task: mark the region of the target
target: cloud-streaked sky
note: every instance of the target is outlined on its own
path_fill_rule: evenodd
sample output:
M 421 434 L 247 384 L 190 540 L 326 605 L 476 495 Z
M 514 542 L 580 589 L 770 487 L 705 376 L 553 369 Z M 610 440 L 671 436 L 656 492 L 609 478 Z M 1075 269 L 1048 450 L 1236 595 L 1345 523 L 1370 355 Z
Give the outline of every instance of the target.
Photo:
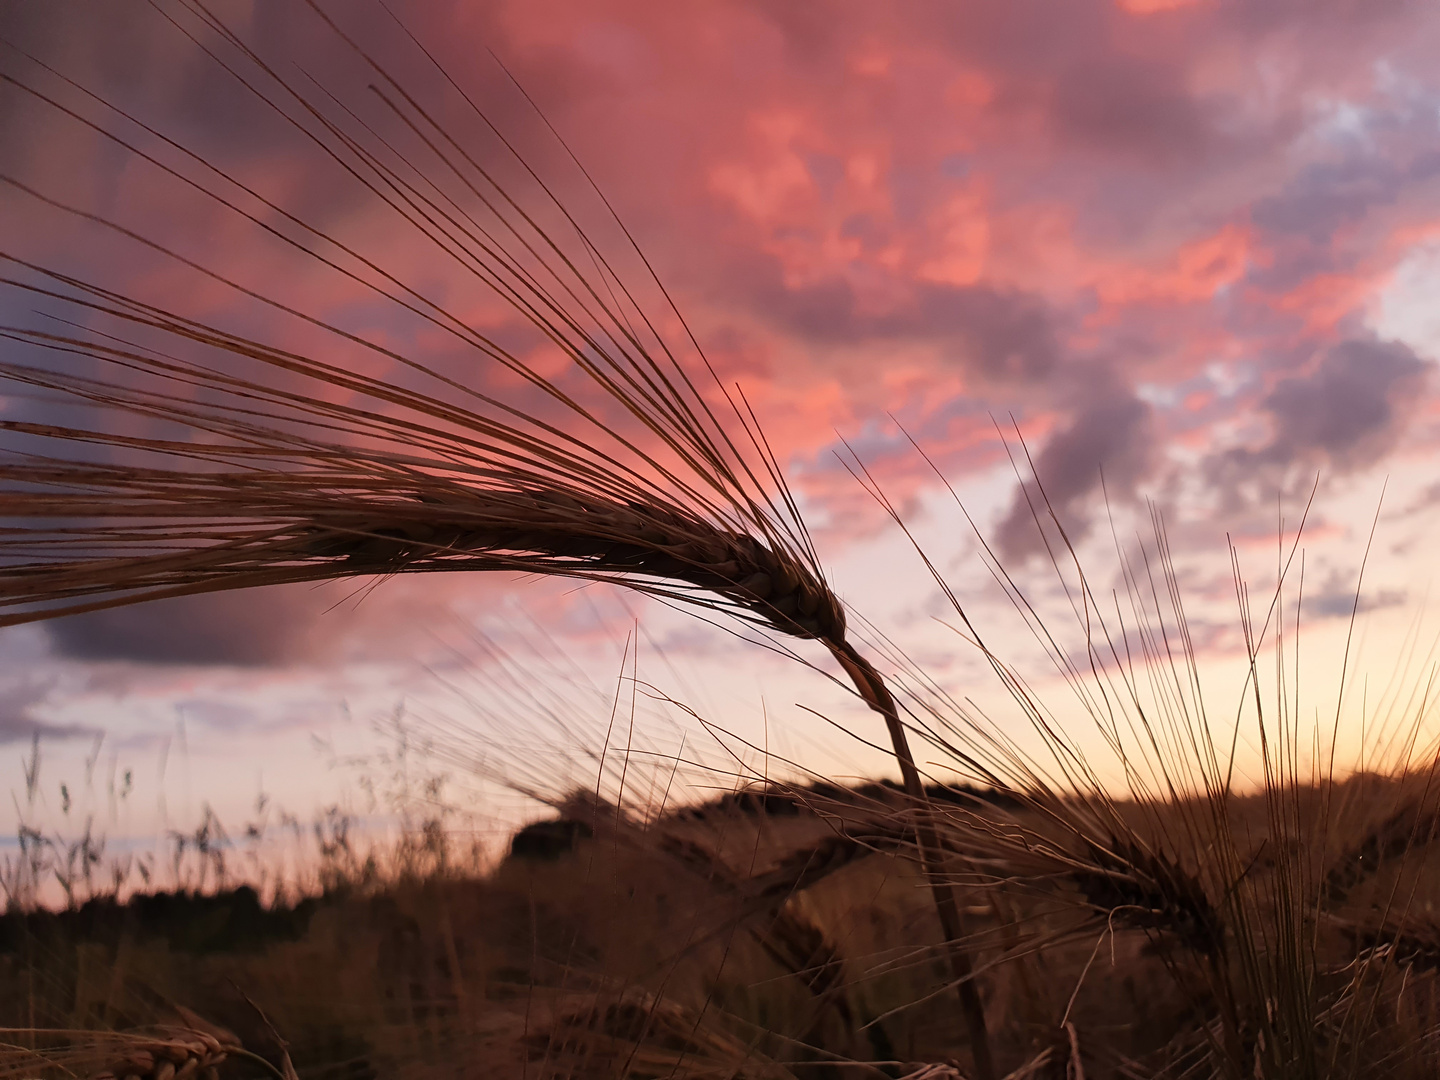
M 885 515 L 841 462 L 850 447 L 906 516 L 980 621 L 1004 615 L 964 521 L 911 438 L 956 488 L 988 541 L 1018 577 L 1054 600 L 1031 510 L 1037 483 L 1010 465 L 1022 437 L 1040 486 L 1069 534 L 1105 568 L 1159 508 L 1207 655 L 1233 656 L 1238 643 L 1226 535 L 1272 579 L 1278 512 L 1291 530 L 1319 477 L 1307 531 L 1307 616 L 1320 643 L 1347 617 L 1371 518 L 1388 484 L 1364 604 L 1376 643 L 1418 634 L 1430 577 L 1430 534 L 1440 522 L 1440 411 L 1433 369 L 1440 355 L 1440 9 L 1422 0 L 952 0 L 903 4 L 516 0 L 392 5 L 434 56 L 543 163 L 560 161 L 487 52 L 501 59 L 600 184 L 678 302 L 722 379 L 743 385 L 848 599 L 945 680 L 977 679 L 982 667 L 929 619 L 945 611 Z M 668 692 L 753 734 L 763 701 L 774 730 L 792 726 L 795 753 L 833 736 L 790 703 L 846 712 L 845 699 L 813 674 L 751 655 L 730 639 L 637 599 L 569 586 L 501 580 L 386 584 L 360 600 L 349 587 L 301 588 L 170 602 L 5 632 L 0 738 L 18 749 L 34 732 L 87 751 L 97 729 L 122 753 L 140 757 L 184 721 L 191 750 L 230 763 L 221 789 L 305 781 L 318 768 L 304 741 L 352 701 L 352 718 L 425 697 L 438 668 L 464 669 L 454 635 L 475 622 L 502 639 L 517 610 L 547 626 L 561 645 L 612 674 L 635 617 L 664 648 L 652 678 Z M 419 281 L 431 271 L 384 214 L 316 170 L 277 119 L 235 105 L 228 79 L 147 5 L 37 5 L 0 2 L 2 36 L 255 183 L 289 209 L 367 235 Z M 286 265 L 237 222 L 152 184 L 133 162 L 6 87 L 0 93 L 0 171 L 27 177 L 258 280 Z M 68 266 L 115 265 L 108 242 L 10 192 L 0 202 L 9 246 Z M 348 86 L 324 51 L 334 45 L 299 5 L 262 0 L 223 8 L 243 35 Z M 145 285 L 193 312 L 225 311 L 229 300 L 181 269 L 144 267 Z M 365 328 L 364 302 L 301 277 L 295 301 Z M 356 4 L 340 21 L 378 49 L 396 32 L 381 11 Z M 451 308 L 484 321 L 488 301 L 451 291 Z M 7 52 L 3 70 L 36 79 L 28 60 Z

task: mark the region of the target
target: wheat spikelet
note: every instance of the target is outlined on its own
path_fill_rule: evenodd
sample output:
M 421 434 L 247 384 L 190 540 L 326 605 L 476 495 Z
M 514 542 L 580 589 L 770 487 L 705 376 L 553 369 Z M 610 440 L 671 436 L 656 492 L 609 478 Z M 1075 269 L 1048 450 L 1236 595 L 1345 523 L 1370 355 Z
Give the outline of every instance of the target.
M 71 468 L 55 481 L 72 489 L 62 494 L 0 494 L 0 511 L 15 517 L 95 518 L 104 512 L 136 522 L 84 540 L 142 549 L 132 557 L 12 563 L 0 577 L 0 604 L 28 609 L 0 617 L 7 624 L 145 599 L 261 584 L 405 573 L 511 570 L 608 580 L 693 603 L 719 602 L 734 613 L 793 637 L 843 643 L 846 623 L 839 601 L 813 570 L 791 552 L 670 507 L 603 501 L 561 489 L 479 490 L 432 478 L 344 485 L 289 473 L 219 473 L 184 481 L 163 472 L 130 469 L 89 476 Z M 0 473 L 16 484 L 40 484 L 51 478 L 13 468 Z M 22 542 L 29 549 L 63 546 L 65 538 L 39 537 L 34 529 Z M 252 527 L 215 521 L 263 522 Z M 20 543 L 1 540 L 14 553 Z M 148 529 L 145 518 L 164 523 Z M 197 546 L 179 547 L 181 537 Z M 186 518 L 201 522 L 187 530 Z
M 175 1007 L 181 1021 L 132 1032 L 111 1032 L 68 1030 L 7 1029 L 2 1032 L 6 1045 L 0 1049 L 0 1077 L 33 1076 L 37 1070 L 58 1070 L 67 1075 L 88 1077 L 92 1080 L 215 1080 L 218 1067 L 233 1055 L 248 1056 L 236 1035 L 204 1020 L 184 1007 Z M 13 1044 L 21 1038 L 31 1042 L 43 1041 L 57 1044 L 45 1049 L 24 1049 Z
M 1337 918 L 1329 920 L 1351 943 L 1356 961 L 1375 959 L 1422 971 L 1440 970 L 1440 925 L 1432 919 L 1409 915 L 1398 917 L 1392 913 L 1382 919 L 1367 923 Z
M 263 451 L 232 446 L 186 449 L 152 440 L 129 440 L 128 448 L 200 459 L 222 467 L 204 471 L 11 459 L 0 463 L 0 513 L 20 524 L 0 534 L 0 554 L 7 561 L 0 579 L 0 625 L 186 593 L 349 576 L 463 570 L 517 570 L 610 580 L 695 603 L 717 597 L 731 609 L 792 636 L 844 642 L 844 611 L 812 563 L 785 541 L 737 528 L 723 517 L 661 500 L 634 482 L 621 499 L 585 489 L 572 474 L 446 463 L 342 446 L 289 448 L 281 431 L 251 431 L 272 444 Z M 65 431 L 8 421 L 0 431 L 67 439 Z M 228 467 L 243 457 L 244 471 Z
M 1324 887 L 1327 898 L 1333 903 L 1343 903 L 1354 889 L 1367 879 L 1378 873 L 1384 864 L 1402 858 L 1413 848 L 1432 841 L 1440 824 L 1440 813 L 1423 798 L 1408 800 L 1382 821 L 1366 831 L 1362 837 L 1336 856 L 1325 876 Z
M 1217 958 L 1224 948 L 1225 934 L 1223 918 L 1211 902 L 1201 882 L 1163 854 L 1149 851 L 1132 839 L 1111 837 L 1106 844 L 1087 843 L 1092 866 L 1072 871 L 1070 877 L 1088 903 L 1119 924 L 1168 933 L 1201 956 Z
M 93 121 L 32 75 L 4 83 L 104 140 L 162 181 L 180 186 L 309 268 L 462 353 L 475 367 L 466 375 L 293 306 L 281 293 L 249 285 L 124 225 L 9 176 L 0 179 L 20 195 L 219 288 L 261 318 L 322 336 L 326 348 L 296 351 L 0 249 L 0 292 L 36 315 L 0 326 L 0 385 L 93 416 L 93 427 L 41 414 L 0 425 L 0 582 L 0 626 L 201 592 L 363 575 L 503 569 L 604 580 L 705 609 L 722 609 L 789 637 L 822 641 L 887 727 L 911 797 L 926 801 L 895 703 L 879 674 L 847 641 L 842 603 L 828 586 L 782 471 L 739 393 L 722 384 L 666 292 L 653 317 L 584 228 L 453 80 L 464 106 L 498 138 L 498 154 L 539 190 L 528 206 L 369 53 L 312 4 L 339 47 L 368 70 L 381 105 L 368 117 L 268 63 L 199 0 L 187 6 L 207 35 L 238 55 L 244 91 L 289 120 L 341 181 L 412 231 L 415 246 L 500 303 L 529 337 L 525 345 L 483 332 L 386 264 L 386 254 L 312 224 L 226 173 L 224 168 L 62 77 L 103 112 Z M 994 1076 L 967 959 L 952 957 L 983 1080 Z M 947 939 L 964 936 L 958 906 L 938 881 L 935 896 Z M 694 356 L 684 364 L 660 327 L 673 318 Z M 932 826 L 919 821 L 921 854 L 938 852 Z M 399 137 L 414 156 L 395 160 Z
M 788 903 L 793 896 L 870 852 L 847 838 L 829 838 L 820 845 L 793 853 L 771 872 L 751 878 L 741 877 L 707 846 L 681 837 L 661 836 L 657 848 L 704 877 L 716 890 L 739 897 L 741 904 L 740 919 L 759 915 L 762 922 L 751 930 L 759 944 L 772 959 L 796 975 L 816 997 L 824 998 L 842 984 L 845 963 L 838 949 L 822 929 Z M 848 1006 L 838 996 L 833 1001 L 849 1024 Z

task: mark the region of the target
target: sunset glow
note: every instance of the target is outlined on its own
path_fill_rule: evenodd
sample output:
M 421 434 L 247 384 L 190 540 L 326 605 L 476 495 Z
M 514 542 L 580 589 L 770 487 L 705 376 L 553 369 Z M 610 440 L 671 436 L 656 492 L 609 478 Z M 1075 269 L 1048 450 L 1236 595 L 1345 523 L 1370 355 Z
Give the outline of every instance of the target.
M 1024 666 L 1062 714 L 1065 693 L 980 560 L 981 543 L 935 470 L 945 477 L 991 548 L 1048 618 L 1074 621 L 1031 511 L 1040 491 L 1084 559 L 1098 597 L 1124 593 L 1119 563 L 1152 540 L 1151 511 L 1163 520 L 1217 714 L 1230 721 L 1245 673 L 1230 544 L 1261 610 L 1314 488 L 1303 540 L 1308 714 L 1334 706 L 1351 612 L 1362 616 L 1346 677 L 1377 687 L 1428 676 L 1432 534 L 1440 524 L 1440 403 L 1433 369 L 1440 355 L 1440 10 L 1430 4 L 1203 0 L 1013 0 L 1003 3 L 665 5 L 622 0 L 391 4 L 406 26 L 569 201 L 595 198 L 544 127 L 552 124 L 610 201 L 679 308 L 720 380 L 753 407 L 843 597 L 951 692 L 1001 709 L 985 660 L 943 623 L 956 620 L 906 538 L 854 476 L 863 468 L 894 505 L 996 651 Z M 123 608 L 0 632 L 0 735 L 12 757 L 4 779 L 23 792 L 21 754 L 40 733 L 50 798 L 89 772 L 94 807 L 107 805 L 105 769 L 134 770 L 146 805 L 123 826 L 146 831 L 212 802 L 239 816 L 262 790 L 306 809 L 349 797 L 351 775 L 325 763 L 375 746 L 370 724 L 399 710 L 464 722 L 467 686 L 487 684 L 484 640 L 526 655 L 543 636 L 576 664 L 575 708 L 602 709 L 637 641 L 641 681 L 756 745 L 834 773 L 884 771 L 885 760 L 806 709 L 867 726 L 863 707 L 821 676 L 636 595 L 562 582 L 452 575 L 367 585 L 288 586 Z M 9 5 L 0 35 L 298 214 L 366 244 L 470 326 L 508 328 L 500 305 L 420 245 L 382 204 L 343 187 L 276 118 L 255 107 L 171 25 L 144 6 Z M 81 209 L 115 219 L 205 265 L 396 350 L 449 358 L 444 336 L 373 306 L 357 284 L 307 270 L 255 225 L 189 193 L 9 83 L 0 94 L 1 172 Z M 122 244 L 10 185 L 0 195 L 7 251 L 69 270 L 93 267 L 191 316 L 234 324 L 294 351 L 329 347 L 299 320 L 257 316 L 230 290 L 171 260 L 126 264 Z M 305 44 L 326 39 L 300 5 L 228 5 L 241 36 L 305 58 L 320 84 L 365 89 L 350 68 Z M 16 52 L 2 69 L 98 117 L 104 110 Z M 381 8 L 335 17 L 421 67 Z M 524 381 L 457 356 L 447 372 L 486 392 L 523 395 Z M 683 334 L 614 229 L 606 239 L 624 258 L 672 341 Z M 157 791 L 180 791 L 181 747 L 205 777 L 152 812 Z M 536 343 L 535 369 L 560 380 L 568 362 Z M 482 128 L 451 100 L 441 118 L 478 139 Z M 1355 590 L 1377 508 L 1380 516 L 1357 607 Z M 1281 604 L 1293 633 L 1299 569 Z M 530 721 L 516 713 L 508 755 Z

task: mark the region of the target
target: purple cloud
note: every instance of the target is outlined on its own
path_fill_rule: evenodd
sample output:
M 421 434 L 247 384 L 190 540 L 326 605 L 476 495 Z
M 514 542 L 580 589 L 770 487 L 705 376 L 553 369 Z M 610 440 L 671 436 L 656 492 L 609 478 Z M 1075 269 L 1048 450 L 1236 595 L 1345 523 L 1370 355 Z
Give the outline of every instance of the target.
M 1035 477 L 1024 482 L 1017 490 L 1008 513 L 999 526 L 996 543 L 1001 556 L 1014 562 L 1045 551 L 1041 528 L 1048 534 L 1054 527 L 1048 516 L 1052 510 L 1073 542 L 1082 538 L 1090 527 L 1088 502 L 1104 487 L 1111 494 L 1125 499 L 1149 470 L 1153 462 L 1155 441 L 1150 406 L 1110 377 L 1102 376 L 1090 399 L 1075 412 L 1069 424 L 1053 435 L 1034 459 Z
M 1357 337 L 1326 348 L 1312 371 L 1285 377 L 1257 405 L 1268 417 L 1271 431 L 1268 440 L 1257 447 L 1237 447 L 1212 455 L 1205 468 L 1209 481 L 1235 507 L 1245 500 L 1242 493 L 1258 484 L 1272 492 L 1283 486 L 1285 473 L 1293 467 L 1345 473 L 1373 464 L 1391 450 L 1401 437 L 1429 382 L 1429 366 L 1404 344 Z
M 99 729 L 90 726 L 71 724 L 55 724 L 38 718 L 35 714 L 36 707 L 48 700 L 52 687 L 31 681 L 26 681 L 0 689 L 0 745 L 27 742 L 35 738 L 62 739 L 95 735 Z
M 1409 416 L 1409 406 L 1423 391 L 1429 367 L 1406 344 L 1359 339 L 1341 342 L 1327 350 L 1314 373 L 1282 380 L 1262 403 L 1275 421 L 1275 437 L 1262 453 L 1273 460 L 1288 461 L 1322 453 L 1335 467 L 1346 470 L 1372 463 L 1393 446 Z
M 75 615 L 45 624 L 56 654 L 72 660 L 121 661 L 151 665 L 188 665 L 248 667 L 279 667 L 315 657 L 321 643 L 313 632 L 320 606 L 301 589 L 272 588 L 259 590 L 205 594 Z

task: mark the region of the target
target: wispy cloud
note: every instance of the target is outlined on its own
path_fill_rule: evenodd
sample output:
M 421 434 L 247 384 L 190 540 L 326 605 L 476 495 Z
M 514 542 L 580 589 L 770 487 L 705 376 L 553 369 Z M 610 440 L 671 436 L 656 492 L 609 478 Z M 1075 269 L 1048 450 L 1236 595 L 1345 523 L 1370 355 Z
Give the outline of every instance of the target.
M 25 680 L 0 687 L 0 745 L 27 742 L 37 737 L 48 739 L 64 739 L 95 736 L 102 727 L 67 723 L 56 723 L 45 720 L 39 714 L 54 689 L 53 684 Z

